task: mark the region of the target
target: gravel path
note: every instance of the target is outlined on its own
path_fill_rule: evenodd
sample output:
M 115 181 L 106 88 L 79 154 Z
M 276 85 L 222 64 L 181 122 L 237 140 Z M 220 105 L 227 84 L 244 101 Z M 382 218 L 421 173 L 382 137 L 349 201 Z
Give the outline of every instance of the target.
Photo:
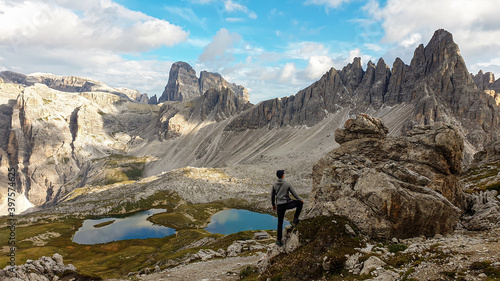
M 224 281 L 229 280 L 239 280 L 239 273 L 242 268 L 248 265 L 256 265 L 262 254 L 244 257 L 230 257 L 228 258 L 211 260 L 203 262 L 198 262 L 185 265 L 181 265 L 167 270 L 163 272 L 139 277 L 140 280 L 155 280 L 159 281 L 163 280 L 167 281 L 178 281 L 189 280 L 196 281 L 201 280 L 205 281 L 220 280 Z

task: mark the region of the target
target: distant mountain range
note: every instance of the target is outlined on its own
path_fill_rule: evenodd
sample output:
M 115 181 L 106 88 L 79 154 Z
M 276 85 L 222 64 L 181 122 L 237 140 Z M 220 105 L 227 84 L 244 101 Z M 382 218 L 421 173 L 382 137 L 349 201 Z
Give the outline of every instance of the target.
M 248 92 L 244 87 L 230 83 L 218 74 L 202 71 L 199 78 L 188 63 L 178 62 L 173 64 L 165 90 L 159 98 L 151 97 L 134 90 L 110 87 L 101 82 L 70 76 L 63 77 L 47 74 L 25 75 L 7 71 L 0 73 L 0 170 L 5 171 L 10 167 L 18 167 L 17 188 L 33 205 L 54 204 L 67 193 L 78 187 L 103 185 L 155 175 L 165 171 L 187 166 L 215 167 L 229 165 L 239 165 L 244 169 L 273 169 L 278 166 L 307 177 L 313 164 L 327 152 L 338 146 L 333 137 L 333 132 L 349 118 L 363 112 L 382 119 L 389 128 L 391 136 L 403 134 L 416 124 L 430 124 L 441 121 L 457 126 L 465 139 L 465 163 L 471 161 L 472 155 L 493 140 L 500 138 L 500 82 L 490 73 L 473 75 L 469 73 L 451 34 L 444 30 L 437 30 L 427 46 L 419 45 L 409 66 L 397 57 L 391 69 L 381 58 L 376 64 L 370 61 L 364 71 L 359 57 L 341 70 L 331 69 L 321 79 L 292 96 L 268 100 L 253 105 L 248 102 Z M 0 202 L 6 202 L 4 188 Z M 6 175 L 3 171 L 0 176 L 6 182 Z

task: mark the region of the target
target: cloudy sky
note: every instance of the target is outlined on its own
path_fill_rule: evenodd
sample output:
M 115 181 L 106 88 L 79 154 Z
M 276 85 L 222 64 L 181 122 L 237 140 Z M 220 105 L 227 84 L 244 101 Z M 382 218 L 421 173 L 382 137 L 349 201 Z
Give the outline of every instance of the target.
M 459 45 L 470 72 L 476 73 L 480 69 L 500 74 L 500 0 L 371 0 L 367 1 L 349 0 L 191 0 L 173 1 L 151 0 L 0 0 L 0 69 L 26 73 L 41 72 L 88 77 L 102 81 L 112 86 L 132 88 L 153 95 L 160 95 L 167 82 L 170 65 L 176 61 L 187 61 L 198 73 L 202 70 L 221 73 L 228 81 L 243 85 L 250 90 L 250 99 L 254 103 L 271 98 L 291 95 L 315 81 L 332 67 L 340 69 L 358 55 L 365 66 L 369 60 L 377 61 L 381 56 L 390 66 L 398 56 L 409 65 L 414 49 L 421 43 L 426 44 L 436 29 L 444 28 L 451 32 Z

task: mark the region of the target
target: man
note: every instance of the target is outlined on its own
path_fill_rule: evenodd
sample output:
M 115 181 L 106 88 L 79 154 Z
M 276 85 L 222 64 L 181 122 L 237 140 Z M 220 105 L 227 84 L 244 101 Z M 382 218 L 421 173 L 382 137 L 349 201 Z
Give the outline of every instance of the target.
M 296 225 L 299 223 L 299 216 L 303 206 L 303 201 L 300 197 L 294 190 L 288 182 L 284 181 L 284 170 L 278 170 L 276 174 L 278 178 L 277 182 L 273 184 L 271 195 L 273 210 L 277 211 L 278 218 L 277 235 L 277 239 L 276 243 L 278 246 L 282 246 L 282 240 L 283 222 L 286 210 L 296 208 L 295 215 L 294 214 L 293 224 Z M 289 195 L 290 191 L 297 200 L 292 200 Z

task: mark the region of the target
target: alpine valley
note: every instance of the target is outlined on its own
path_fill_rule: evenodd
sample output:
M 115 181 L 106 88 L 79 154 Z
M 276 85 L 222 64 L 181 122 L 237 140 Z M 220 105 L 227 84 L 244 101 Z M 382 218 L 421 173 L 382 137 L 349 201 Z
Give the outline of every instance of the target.
M 84 78 L 37 73 L 28 75 L 7 71 L 0 73 L 0 183 L 9 183 L 9 171 L 15 168 L 16 247 L 16 271 L 0 270 L 1 280 L 160 280 L 232 280 L 243 278 L 251 280 L 494 280 L 500 277 L 500 202 L 497 196 L 500 189 L 500 83 L 491 72 L 470 74 L 451 33 L 442 29 L 436 31 L 428 44 L 417 48 L 409 65 L 397 58 L 390 67 L 382 58 L 363 67 L 358 57 L 340 70 L 332 68 L 313 84 L 293 95 L 251 104 L 247 88 L 227 81 L 219 74 L 203 71 L 198 75 L 188 63 L 178 61 L 172 65 L 164 92 L 158 97 Z M 208 233 L 205 229 L 213 214 L 225 209 L 244 209 L 271 214 L 269 193 L 277 169 L 286 169 L 287 179 L 306 201 L 300 225 L 286 228 L 283 248 L 274 245 L 275 230 L 267 231 L 271 239 L 254 240 L 255 231 L 245 231 L 227 235 Z M 176 229 L 176 234 L 160 238 L 124 240 L 85 246 L 71 240 L 85 219 L 127 214 L 153 208 L 167 210 L 147 218 L 151 222 Z M 8 228 L 8 185 L 1 184 L 0 226 Z M 10 247 L 4 247 L 0 263 L 7 264 Z M 0 241 L 8 241 L 9 232 L 1 230 Z

